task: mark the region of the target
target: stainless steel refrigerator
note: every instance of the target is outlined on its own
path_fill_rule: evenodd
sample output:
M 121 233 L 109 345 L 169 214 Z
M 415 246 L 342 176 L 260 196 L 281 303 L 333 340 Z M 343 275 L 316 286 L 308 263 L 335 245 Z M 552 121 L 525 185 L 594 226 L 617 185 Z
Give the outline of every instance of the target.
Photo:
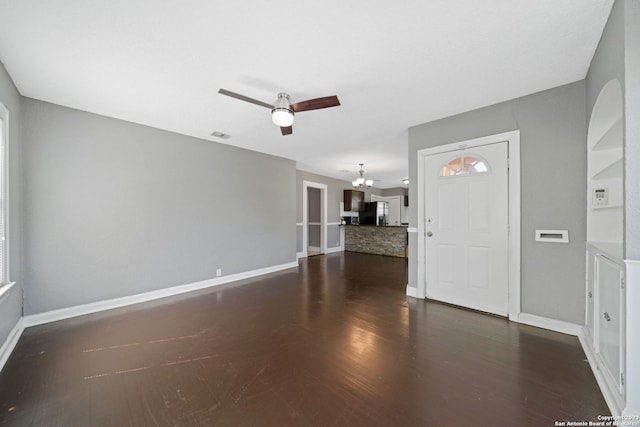
M 388 225 L 389 203 L 384 201 L 379 201 L 377 202 L 365 203 L 364 211 L 360 212 L 359 219 L 361 225 L 371 225 L 384 226 Z

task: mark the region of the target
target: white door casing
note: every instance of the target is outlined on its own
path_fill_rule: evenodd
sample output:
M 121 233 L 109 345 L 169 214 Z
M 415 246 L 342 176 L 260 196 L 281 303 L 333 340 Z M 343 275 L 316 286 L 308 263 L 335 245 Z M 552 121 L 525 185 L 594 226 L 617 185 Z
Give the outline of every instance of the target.
M 439 242 L 432 237 L 443 237 L 442 243 L 446 244 L 445 239 L 450 238 L 445 230 L 444 236 L 436 235 L 434 230 L 429 230 L 426 184 L 428 174 L 438 175 L 440 168 L 450 160 L 464 153 L 473 152 L 485 159 L 482 147 L 504 142 L 509 156 L 507 174 L 507 220 L 506 255 L 504 246 L 500 249 L 506 259 L 506 271 L 507 308 L 498 310 L 502 314 L 508 314 L 510 320 L 518 321 L 520 311 L 520 140 L 518 130 L 420 150 L 417 154 L 417 255 L 417 270 L 416 297 L 421 298 L 432 295 L 429 280 L 434 280 L 430 276 L 439 274 L 431 268 L 427 258 L 427 250 L 435 252 L 435 245 Z M 453 277 L 460 283 L 469 283 L 469 274 L 468 265 L 477 272 L 471 282 L 476 289 L 487 285 L 486 276 L 491 277 L 493 268 L 484 269 L 480 260 L 489 255 L 492 251 L 486 248 L 486 242 L 468 240 L 465 244 L 467 248 L 464 257 L 464 269 L 454 270 Z M 427 165 L 427 157 L 442 153 L 448 153 L 437 166 Z M 460 249 L 443 247 L 442 252 L 446 255 L 448 250 L 451 256 L 448 262 L 445 257 L 441 260 L 442 268 L 446 270 L 446 263 L 455 260 L 455 251 Z M 474 221 L 471 225 L 477 229 L 484 220 L 491 221 L 488 217 L 483 219 L 482 215 L 471 217 L 465 214 L 468 227 L 470 219 Z M 467 301 L 451 302 L 486 311 L 496 311 L 484 306 L 471 306 Z M 481 203 L 477 192 L 472 192 L 472 203 Z M 445 218 L 447 227 L 462 218 Z M 480 179 L 478 182 L 469 181 L 469 185 L 479 187 L 485 186 Z M 442 180 L 451 182 L 457 179 L 461 181 L 469 177 L 452 177 Z M 468 189 L 461 188 L 457 191 L 466 192 L 468 201 Z M 474 247 L 469 259 L 468 246 Z M 431 237 L 426 236 L 428 231 L 434 233 Z M 504 244 L 504 236 L 498 239 Z M 478 235 L 468 237 L 477 239 Z M 446 200 L 445 203 L 456 203 Z M 426 248 L 433 243 L 434 247 Z M 463 281 L 459 278 L 466 275 Z M 429 238 L 434 242 L 428 243 Z
M 426 228 L 426 272 L 427 278 L 426 297 L 504 316 L 508 314 L 508 202 L 507 143 L 503 142 L 468 149 L 429 155 L 425 157 L 425 212 L 427 221 Z

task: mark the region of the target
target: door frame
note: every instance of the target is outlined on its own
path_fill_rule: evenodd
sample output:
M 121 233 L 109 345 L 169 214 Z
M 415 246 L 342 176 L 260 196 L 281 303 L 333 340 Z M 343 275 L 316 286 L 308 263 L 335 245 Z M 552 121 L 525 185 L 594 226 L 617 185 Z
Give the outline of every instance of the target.
M 508 316 L 510 320 L 517 321 L 521 310 L 521 280 L 520 276 L 521 262 L 521 219 L 520 214 L 521 210 L 520 157 L 520 131 L 516 130 L 498 134 L 451 143 L 423 149 L 417 152 L 417 223 L 418 227 L 417 262 L 417 297 L 424 299 L 426 295 L 426 246 L 425 185 L 424 181 L 425 175 L 424 165 L 426 156 L 448 152 L 453 152 L 495 143 L 507 142 L 508 152 L 508 219 L 509 225 L 508 248 Z
M 308 221 L 308 188 L 315 188 L 320 190 L 321 194 L 320 198 L 321 210 L 320 215 L 321 219 L 320 232 L 320 250 L 321 254 L 325 254 L 327 249 L 327 203 L 328 199 L 327 194 L 328 185 L 324 184 L 303 180 L 302 193 L 303 230 L 302 239 L 302 257 L 308 257 Z

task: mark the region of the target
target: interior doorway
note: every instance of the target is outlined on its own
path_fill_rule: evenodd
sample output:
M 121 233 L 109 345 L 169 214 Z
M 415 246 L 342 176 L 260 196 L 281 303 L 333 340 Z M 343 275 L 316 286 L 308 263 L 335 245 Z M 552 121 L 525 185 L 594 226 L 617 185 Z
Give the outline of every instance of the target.
M 310 256 L 318 255 L 322 253 L 321 248 L 321 190 L 313 187 L 307 187 L 307 204 L 308 208 L 307 213 L 307 233 L 308 237 L 307 248 L 307 255 Z
M 322 254 L 326 253 L 327 243 L 327 185 L 308 181 L 303 181 L 302 201 L 303 221 L 302 256 L 305 257 Z

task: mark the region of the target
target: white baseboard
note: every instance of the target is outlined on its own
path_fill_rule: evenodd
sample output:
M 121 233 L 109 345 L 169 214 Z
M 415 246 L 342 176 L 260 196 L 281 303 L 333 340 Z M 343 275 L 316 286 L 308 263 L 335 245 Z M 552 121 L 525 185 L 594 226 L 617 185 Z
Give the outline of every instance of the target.
M 618 399 L 610 389 L 599 367 L 597 358 L 595 353 L 594 353 L 590 338 L 588 338 L 588 331 L 586 327 L 582 327 L 578 337 L 580 343 L 586 356 L 595 378 L 610 411 L 612 415 L 617 416 L 622 415 L 622 409 Z
M 328 248 L 326 249 L 325 254 L 336 253 L 336 252 L 340 252 L 344 251 L 344 247 L 340 246 L 336 246 L 338 247 Z
M 410 297 L 417 298 L 417 289 L 416 287 L 412 287 L 408 285 L 406 287 L 406 295 Z
M 308 246 L 307 252 L 319 253 L 321 252 L 321 248 L 320 247 L 312 246 Z
M 12 330 L 9 334 L 6 340 L 0 349 L 0 371 L 2 370 L 22 334 L 24 327 L 23 319 L 21 317 Z
M 339 247 L 327 248 L 324 254 L 328 254 L 345 251 L 343 246 L 337 246 Z M 298 260 L 299 259 L 301 258 L 305 258 L 308 256 L 303 252 L 297 252 L 296 256 Z M 319 254 L 320 252 L 320 248 L 308 247 L 311 249 L 316 249 Z
M 201 289 L 212 287 L 240 280 L 298 267 L 297 261 L 280 265 L 258 269 L 188 284 L 171 287 L 129 296 L 117 298 L 45 312 L 26 316 L 21 319 L 25 328 L 65 319 L 121 307 L 167 297 Z
M 525 324 L 566 334 L 575 336 L 579 336 L 582 330 L 582 326 L 577 324 L 543 317 L 526 313 L 520 313 L 517 317 L 517 322 Z

